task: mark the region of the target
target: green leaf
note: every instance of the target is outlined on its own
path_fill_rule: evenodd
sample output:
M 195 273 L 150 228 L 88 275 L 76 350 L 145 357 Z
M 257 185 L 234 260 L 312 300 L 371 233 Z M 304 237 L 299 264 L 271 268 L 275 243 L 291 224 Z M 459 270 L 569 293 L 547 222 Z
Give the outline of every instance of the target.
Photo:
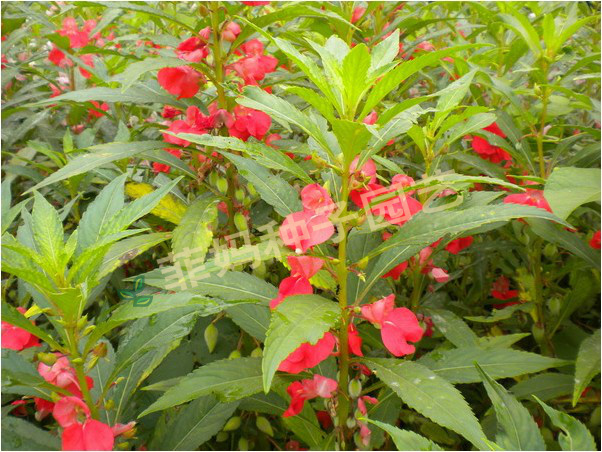
M 48 99 L 31 104 L 27 104 L 26 107 L 34 107 L 45 106 L 59 102 L 70 101 L 80 103 L 94 100 L 104 102 L 120 102 L 138 104 L 160 103 L 186 109 L 188 105 L 184 102 L 177 99 L 164 91 L 162 92 L 158 86 L 138 84 L 123 92 L 121 88 L 96 87 L 73 91 Z
M 426 309 L 425 311 L 427 315 L 431 316 L 435 328 L 444 335 L 446 339 L 450 341 L 455 347 L 469 347 L 478 345 L 478 337 L 466 323 L 452 312 L 447 310 L 439 309 Z
M 342 69 L 341 73 L 344 89 L 347 111 L 351 112 L 355 112 L 358 105 L 365 92 L 369 87 L 368 72 L 371 66 L 371 57 L 366 45 L 362 43 L 355 46 L 345 57 L 342 64 Z
M 111 246 L 105 254 L 95 277 L 99 279 L 111 273 L 115 270 L 144 252 L 149 249 L 165 241 L 170 237 L 170 233 L 150 233 L 128 238 L 120 241 Z
M 573 396 L 572 403 L 575 407 L 582 393 L 594 376 L 600 373 L 600 347 L 601 339 L 600 328 L 590 336 L 584 340 L 579 347 L 575 368 L 575 375 Z
M 518 399 L 530 399 L 533 395 L 545 401 L 567 395 L 572 394 L 574 385 L 573 382 L 573 376 L 561 373 L 553 373 L 542 373 L 521 381 L 510 388 L 510 390 Z
M 304 100 L 318 111 L 323 116 L 329 121 L 331 121 L 335 118 L 333 108 L 330 102 L 321 94 L 311 89 L 297 86 L 289 86 L 285 87 L 286 91 L 296 95 Z
M 518 402 L 516 398 L 507 392 L 505 388 L 491 378 L 479 365 L 475 363 L 475 367 L 477 368 L 488 395 L 491 400 L 496 413 L 497 425 L 496 443 L 500 445 L 504 450 L 546 450 L 545 444 L 542 436 L 530 412 Z
M 34 451 L 61 450 L 61 443 L 59 438 L 47 431 L 42 429 L 27 421 L 13 416 L 4 415 L 2 418 L 2 424 L 1 447 L 3 450 L 24 451 Z
M 356 156 L 361 153 L 368 143 L 372 135 L 364 124 L 346 120 L 338 119 L 334 119 L 332 123 L 332 129 L 338 141 L 344 156 L 346 164 L 349 165 Z
M 596 251 L 587 244 L 578 236 L 575 233 L 569 232 L 546 221 L 538 219 L 531 219 L 527 222 L 531 225 L 533 232 L 548 241 L 556 244 L 571 252 L 585 261 L 595 268 L 600 268 L 600 253 Z
M 88 206 L 82 217 L 78 227 L 78 254 L 98 241 L 100 237 L 100 231 L 104 228 L 106 223 L 118 212 L 124 207 L 124 184 L 128 174 L 123 174 L 112 181 L 102 190 Z
M 538 58 L 542 52 L 539 36 L 537 32 L 529 22 L 527 16 L 508 7 L 512 14 L 501 14 L 499 15 L 505 25 L 513 31 L 524 40 L 536 58 Z
M 371 65 L 370 70 L 372 72 L 394 61 L 399 53 L 399 46 L 400 32 L 397 28 L 386 38 L 373 47 L 371 55 Z
M 393 390 L 407 405 L 438 424 L 451 430 L 463 436 L 479 449 L 488 449 L 486 442 L 486 437 L 471 409 L 460 392 L 444 379 L 438 376 L 427 368 L 415 362 L 378 358 L 365 358 L 361 361 L 365 363 L 375 372 L 377 377 Z
M 596 201 L 599 203 L 601 190 L 600 188 L 601 170 L 597 168 L 585 168 L 564 167 L 560 168 L 555 168 L 546 183 L 544 190 L 544 195 L 554 213 L 560 218 L 565 219 L 572 213 L 574 209 L 583 204 Z
M 381 101 L 388 94 L 394 89 L 398 87 L 403 81 L 425 67 L 438 64 L 442 58 L 452 55 L 463 50 L 472 49 L 484 46 L 486 44 L 468 44 L 435 51 L 429 52 L 414 59 L 404 62 L 383 76 L 381 80 L 375 84 L 367 98 L 359 118 L 363 118 L 373 110 Z
M 61 264 L 63 260 L 64 247 L 63 238 L 63 226 L 58 213 L 43 196 L 34 191 L 34 198 L 35 198 L 32 215 L 32 231 L 35 242 L 40 255 L 50 263 L 51 267 L 57 272 L 64 273 L 64 268 Z M 49 278 L 54 278 L 55 274 L 49 274 Z
M 159 450 L 198 450 L 200 446 L 209 440 L 222 429 L 228 419 L 232 416 L 239 403 L 223 403 L 211 396 L 204 396 L 192 402 L 170 419 L 166 427 L 166 433 L 159 445 L 152 445 Z
M 221 402 L 229 402 L 242 399 L 262 391 L 262 379 L 261 358 L 246 357 L 248 358 L 226 359 L 212 362 L 197 369 L 179 380 L 177 384 L 171 387 L 150 406 L 141 413 L 139 417 L 185 403 L 203 396 L 214 394 Z
M 479 375 L 474 366 L 475 361 L 494 379 L 511 377 L 538 372 L 549 368 L 563 366 L 571 363 L 567 361 L 517 350 L 499 348 L 493 349 L 487 349 L 479 347 L 464 347 L 445 351 L 434 351 L 422 357 L 418 362 L 427 367 L 441 377 L 453 383 L 473 383 L 481 381 Z
M 177 227 L 173 230 L 172 245 L 173 254 L 177 255 L 188 249 L 194 257 L 195 262 L 200 259 L 199 263 L 203 261 L 208 249 L 212 243 L 213 232 L 210 226 L 217 217 L 217 206 L 219 199 L 212 197 L 200 197 L 188 207 L 182 219 Z
M 566 226 L 571 226 L 544 210 L 535 207 L 512 204 L 500 204 L 494 205 L 473 207 L 461 210 L 447 210 L 430 213 L 420 212 L 399 228 L 398 232 L 385 242 L 370 252 L 369 257 L 373 258 L 383 253 L 378 259 L 374 268 L 367 278 L 364 290 L 358 299 L 362 300 L 371 287 L 375 283 L 392 268 L 416 254 L 426 246 L 438 240 L 448 234 L 460 234 L 485 225 L 503 222 L 515 218 L 541 218 L 556 221 Z
M 263 386 L 265 393 L 269 391 L 274 375 L 280 363 L 302 344 L 307 342 L 314 344 L 323 337 L 326 332 L 335 325 L 340 316 L 340 308 L 336 303 L 316 295 L 301 295 L 288 297 L 279 305 L 273 313 L 269 329 L 266 335 L 262 366 L 263 372 Z
M 167 347 L 171 350 L 177 346 L 182 338 L 188 334 L 194 325 L 198 316 L 202 314 L 204 308 L 192 305 L 176 308 L 158 314 L 152 321 L 147 318 L 139 319 L 130 326 L 128 330 L 129 338 L 125 344 L 121 344 L 117 351 L 115 368 L 110 381 L 114 381 L 117 375 L 123 370 L 144 356 L 146 352 Z
M 277 213 L 283 216 L 286 216 L 294 212 L 302 210 L 302 206 L 298 194 L 294 188 L 278 176 L 271 173 L 260 164 L 252 160 L 233 154 L 222 151 L 222 154 L 235 164 L 241 175 L 251 182 L 263 200 L 274 207 Z
M 558 441 L 563 451 L 586 451 L 597 450 L 596 442 L 586 426 L 573 417 L 563 412 L 554 409 L 543 402 L 536 397 L 533 398 L 540 404 L 546 413 L 550 418 L 554 426 L 562 430 L 558 437 Z
M 91 152 L 80 155 L 71 160 L 64 166 L 30 189 L 26 193 L 35 190 L 69 178 L 76 175 L 83 174 L 114 161 L 131 157 L 141 152 L 151 150 L 160 149 L 165 146 L 165 142 L 153 141 L 143 141 L 139 142 L 116 142 L 97 145 L 87 148 Z
M 287 172 L 310 184 L 314 182 L 303 169 L 296 163 L 282 152 L 274 149 L 262 143 L 249 143 L 233 137 L 225 137 L 209 135 L 185 134 L 178 134 L 176 135 L 191 142 L 206 146 L 215 147 L 219 149 L 231 150 L 243 152 L 252 157 L 266 167 Z
M 388 424 L 374 420 L 366 419 L 369 423 L 373 424 L 389 433 L 398 451 L 437 451 L 444 450 L 435 443 L 427 438 L 409 430 L 403 430 Z
M 231 317 L 232 320 L 246 332 L 262 342 L 264 342 L 270 321 L 270 308 L 262 304 L 246 304 L 244 305 L 234 306 L 226 309 L 227 314 Z
M 434 130 L 440 125 L 445 117 L 447 117 L 450 111 L 459 105 L 468 92 L 473 79 L 477 71 L 475 68 L 463 76 L 446 87 L 440 96 L 435 108 L 436 108 L 437 112 L 434 117 L 432 126 Z
M 524 312 L 530 312 L 533 308 L 533 303 L 522 303 L 520 304 L 508 306 L 501 309 L 493 309 L 493 310 L 490 316 L 465 316 L 465 319 L 469 320 L 473 322 L 486 323 L 494 323 L 511 318 L 515 312 L 519 311 Z
M 486 127 L 493 123 L 496 119 L 496 115 L 492 113 L 478 113 L 470 117 L 466 121 L 458 124 L 449 130 L 449 134 L 445 141 L 448 145 L 463 137 Z

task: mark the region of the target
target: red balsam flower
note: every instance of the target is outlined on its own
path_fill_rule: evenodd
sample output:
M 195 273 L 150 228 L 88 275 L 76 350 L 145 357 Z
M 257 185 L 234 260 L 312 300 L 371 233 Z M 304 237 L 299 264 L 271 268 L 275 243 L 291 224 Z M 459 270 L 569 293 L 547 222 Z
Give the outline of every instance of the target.
M 331 398 L 338 388 L 338 384 L 335 380 L 315 374 L 312 379 L 307 379 L 291 383 L 287 389 L 287 393 L 291 396 L 291 403 L 287 410 L 283 413 L 283 417 L 295 416 L 301 412 L 305 401 L 318 397 L 327 398 Z
M 18 351 L 28 348 L 41 345 L 38 338 L 27 331 L 2 320 L 1 325 L 1 338 L 2 348 L 12 349 Z M 22 315 L 27 311 L 24 307 L 18 307 L 17 309 Z M 34 321 L 30 322 L 35 325 Z

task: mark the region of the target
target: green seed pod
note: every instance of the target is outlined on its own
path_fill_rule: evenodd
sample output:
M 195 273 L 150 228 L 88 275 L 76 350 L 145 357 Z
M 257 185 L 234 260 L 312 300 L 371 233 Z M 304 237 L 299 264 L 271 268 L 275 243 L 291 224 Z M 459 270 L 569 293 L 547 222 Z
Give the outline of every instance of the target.
M 225 441 L 229 438 L 229 434 L 223 430 L 216 435 L 216 441 L 219 442 L 223 442 Z
M 253 184 L 249 183 L 246 186 L 247 189 L 250 195 L 254 197 L 255 196 L 257 196 L 257 192 Z
M 211 322 L 204 330 L 204 339 L 210 354 L 213 352 L 217 343 L 218 338 L 219 334 L 217 327 Z
M 82 317 L 77 321 L 77 327 L 80 331 L 81 330 L 86 326 L 87 322 L 87 315 Z
M 361 393 L 362 389 L 362 385 L 360 381 L 356 379 L 352 379 L 349 383 L 348 388 L 349 396 L 355 399 L 359 397 Z
M 258 346 L 251 352 L 250 356 L 253 357 L 261 357 L 263 356 L 263 352 L 261 347 Z
M 589 425 L 592 429 L 596 429 L 599 428 L 601 421 L 601 410 L 600 406 L 597 406 L 592 412 L 592 413 L 589 420 Z
M 253 269 L 253 274 L 257 277 L 263 279 L 266 274 L 267 270 L 267 268 L 264 262 L 261 262 L 257 267 Z
M 356 420 L 353 418 L 351 417 L 347 419 L 346 424 L 349 429 L 353 429 L 356 425 Z
M 560 313 L 562 306 L 562 302 L 560 298 L 556 297 L 552 298 L 548 301 L 548 307 L 553 315 L 557 317 Z
M 130 446 L 129 442 L 121 442 L 117 444 L 117 448 L 121 450 L 129 450 Z
M 546 444 L 552 444 L 554 441 L 554 436 L 551 430 L 545 427 L 542 427 L 540 431 Z
M 544 341 L 545 337 L 545 330 L 540 326 L 536 324 L 534 324 L 532 328 L 532 333 L 534 338 L 538 344 L 542 343 Z
M 243 451 L 248 451 L 249 449 L 249 443 L 247 439 L 243 437 L 241 437 L 238 442 L 238 450 Z
M 242 356 L 239 350 L 234 350 L 229 354 L 228 359 L 233 359 L 240 358 Z
M 115 405 L 115 403 L 113 399 L 108 399 L 104 404 L 106 410 L 108 410 L 108 411 L 113 409 Z
M 248 229 L 248 225 L 247 221 L 245 217 L 242 213 L 238 212 L 234 215 L 234 222 L 238 231 L 245 231 Z
M 225 432 L 237 430 L 241 425 L 241 418 L 238 416 L 234 416 L 229 419 L 226 423 L 222 430 Z
M 214 188 L 217 184 L 219 173 L 214 171 L 209 174 L 209 181 L 210 185 L 214 186 Z
M 264 433 L 270 436 L 273 436 L 274 434 L 273 430 L 270 423 L 268 419 L 262 416 L 258 416 L 256 419 L 256 425 L 258 429 L 259 430 Z
M 245 199 L 245 195 L 244 190 L 243 190 L 239 188 L 235 192 L 235 197 L 237 201 L 241 202 Z
M 223 194 L 226 194 L 228 189 L 228 182 L 225 178 L 221 177 L 217 179 L 216 188 L 219 189 L 217 190 Z
M 558 249 L 555 245 L 551 243 L 547 243 L 543 250 L 544 257 L 551 258 L 557 255 L 558 251 Z

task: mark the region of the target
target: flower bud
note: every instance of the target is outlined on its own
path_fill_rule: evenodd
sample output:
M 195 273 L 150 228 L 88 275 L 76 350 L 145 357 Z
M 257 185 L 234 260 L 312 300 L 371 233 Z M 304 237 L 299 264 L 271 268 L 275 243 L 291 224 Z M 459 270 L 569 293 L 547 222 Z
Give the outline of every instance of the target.
M 226 423 L 222 430 L 225 432 L 237 430 L 241 425 L 241 418 L 238 416 L 234 416 L 229 419 Z
M 84 330 L 82 333 L 82 336 L 86 336 L 92 332 L 96 327 L 96 325 L 88 325 Z
M 107 354 L 107 346 L 106 342 L 101 342 L 96 345 L 92 351 L 92 354 L 98 357 L 105 357 Z
M 536 323 L 535 322 L 532 328 L 532 333 L 534 338 L 538 344 L 542 343 L 544 341 L 545 337 L 545 332 L 544 328 Z
M 261 347 L 258 346 L 251 352 L 250 356 L 253 357 L 261 357 L 263 356 L 263 352 L 261 348 Z
M 352 379 L 349 383 L 348 388 L 349 396 L 355 399 L 359 397 L 361 393 L 362 389 L 362 385 L 360 381 L 356 379 Z
M 253 184 L 249 183 L 246 186 L 246 187 L 248 191 L 251 196 L 257 196 L 257 192 Z
M 109 399 L 105 401 L 104 406 L 106 410 L 111 410 L 114 408 L 115 404 L 114 400 L 113 399 Z
M 548 302 L 548 307 L 554 316 L 559 316 L 562 305 L 562 301 L 557 297 L 553 297 L 555 298 L 551 298 Z
M 274 433 L 270 423 L 268 419 L 262 416 L 258 416 L 256 420 L 256 425 L 258 429 L 259 430 L 264 433 L 272 437 Z
M 77 327 L 80 331 L 81 330 L 86 326 L 87 322 L 87 315 L 86 315 L 82 317 L 77 321 Z
M 219 334 L 217 327 L 211 322 L 204 330 L 204 339 L 210 354 L 213 352 L 216 346 Z
M 238 450 L 242 451 L 246 451 L 249 450 L 249 443 L 247 439 L 243 437 L 241 437 L 238 442 Z
M 47 365 L 51 366 L 56 362 L 58 358 L 57 357 L 54 353 L 38 353 L 37 356 L 38 361 L 39 361 Z
M 228 359 L 233 359 L 240 358 L 242 356 L 239 350 L 234 350 L 229 354 Z
M 130 448 L 130 444 L 127 442 L 121 442 L 117 444 L 117 448 L 121 450 L 129 450 Z

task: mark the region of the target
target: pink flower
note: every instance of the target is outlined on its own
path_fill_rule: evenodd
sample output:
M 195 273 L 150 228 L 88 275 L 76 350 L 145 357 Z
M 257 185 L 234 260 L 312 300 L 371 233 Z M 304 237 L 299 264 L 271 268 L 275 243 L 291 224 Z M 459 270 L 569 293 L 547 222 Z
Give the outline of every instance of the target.
M 113 450 L 114 440 L 113 432 L 109 426 L 99 421 L 92 419 L 88 419 L 82 423 L 76 423 L 64 429 L 62 433 L 62 450 L 67 451 L 88 450 L 93 451 L 104 450 L 108 451 Z
M 502 275 L 492 284 L 491 296 L 499 300 L 505 301 L 514 298 L 518 297 L 520 291 L 516 290 L 510 290 L 510 282 L 508 278 Z M 495 307 L 499 310 L 500 308 Z
M 456 239 L 450 242 L 445 248 L 450 253 L 455 255 L 464 249 L 468 247 L 473 243 L 474 239 L 471 235 L 467 237 L 464 237 Z
M 601 232 L 602 231 L 598 230 L 593 235 L 589 242 L 590 247 L 594 248 L 595 249 L 601 249 Z
M 399 280 L 400 277 L 402 273 L 406 270 L 408 266 L 408 263 L 409 262 L 405 261 L 400 264 L 391 269 L 391 270 L 382 276 L 382 278 L 385 278 L 390 277 L 394 280 Z
M 422 41 L 416 46 L 415 51 L 415 52 L 422 51 L 428 52 L 436 50 L 433 44 L 429 41 Z
M 18 351 L 35 346 L 41 346 L 38 338 L 27 331 L 2 320 L 1 325 L 1 347 Z M 18 307 L 17 309 L 22 315 L 27 311 L 24 307 Z M 34 321 L 30 322 L 35 325 Z
M 65 67 L 73 66 L 73 62 L 65 56 L 65 55 L 54 43 L 52 49 L 49 53 L 48 58 L 51 62 L 57 66 L 64 68 Z
M 286 298 L 294 295 L 311 294 L 313 293 L 313 289 L 308 279 L 297 276 L 291 276 L 282 280 L 279 286 L 278 296 L 270 301 L 270 308 L 274 309 Z
M 89 42 L 89 33 L 91 30 L 89 26 L 85 27 L 80 31 L 75 18 L 71 17 L 67 17 L 63 19 L 62 28 L 58 32 L 59 35 L 68 37 L 70 42 L 70 48 L 75 49 L 85 47 Z
M 80 56 L 80 58 L 85 65 L 90 67 L 93 68 L 95 67 L 94 63 L 93 54 L 85 54 Z M 91 78 L 91 73 L 89 72 L 85 69 L 81 67 L 80 66 L 79 70 L 83 77 L 87 79 Z
M 356 23 L 364 14 L 366 10 L 366 8 L 362 7 L 355 7 L 352 14 L 351 23 Z
M 352 190 L 350 194 L 350 198 L 357 206 L 365 209 L 373 215 L 384 218 L 388 223 L 400 225 L 404 223 L 423 208 L 419 201 L 399 191 L 395 185 L 388 187 L 384 187 L 376 183 L 369 183 L 366 188 Z M 371 206 L 375 198 L 382 198 L 389 198 Z
M 358 356 L 363 356 L 361 348 L 362 344 L 362 340 L 360 335 L 353 323 L 349 323 L 348 328 L 348 346 L 349 352 L 354 354 Z
M 238 105 L 234 108 L 235 118 L 231 124 L 227 125 L 230 136 L 246 141 L 252 136 L 259 140 L 263 138 L 268 131 L 271 125 L 271 118 L 265 113 Z
M 315 374 L 312 379 L 307 379 L 291 383 L 287 389 L 287 393 L 291 396 L 291 402 L 289 408 L 283 413 L 283 417 L 295 416 L 301 412 L 305 401 L 318 397 L 327 398 L 331 398 L 338 387 L 338 383 L 335 380 Z
M 358 408 L 359 410 L 364 416 L 367 415 L 367 411 L 366 402 L 372 404 L 377 404 L 378 402 L 379 401 L 375 398 L 370 396 L 362 396 L 358 398 Z
M 52 414 L 61 427 L 66 428 L 80 421 L 82 416 L 89 417 L 91 412 L 85 402 L 78 397 L 68 396 L 70 397 L 62 397 L 59 401 L 55 403 Z
M 364 184 L 373 184 L 376 180 L 376 166 L 373 160 L 368 159 L 358 171 L 357 166 L 360 156 L 355 157 L 350 166 L 351 183 L 351 187 L 354 188 L 358 187 Z
M 222 32 L 222 39 L 227 40 L 225 41 L 231 42 L 235 41 L 238 35 L 240 34 L 241 30 L 240 26 L 235 22 L 229 22 L 224 28 Z
M 505 197 L 503 201 L 505 203 L 510 203 L 526 205 L 532 206 L 547 210 L 548 212 L 552 212 L 552 211 L 546 199 L 542 190 L 530 189 L 526 189 L 526 192 L 522 193 L 512 194 Z
M 398 174 L 392 177 L 391 186 L 398 190 L 404 187 L 408 187 L 414 185 L 415 182 L 413 178 L 407 175 L 403 174 Z M 413 195 L 415 192 L 415 190 L 404 192 L 408 195 Z
M 166 119 L 170 119 L 183 113 L 182 112 L 182 111 L 178 109 L 168 105 L 165 105 L 162 112 L 161 116 Z
M 197 35 L 193 37 L 189 38 L 179 44 L 176 50 L 177 57 L 181 59 L 190 62 L 200 62 L 208 56 L 208 51 L 206 43 L 207 42 Z
M 78 397 L 82 396 L 80 386 L 74 369 L 70 365 L 68 358 L 57 354 L 59 357 L 55 363 L 51 367 L 41 362 L 38 363 L 38 372 L 46 381 L 62 388 L 66 389 L 74 395 Z M 86 381 L 89 389 L 91 389 L 94 385 L 93 379 L 89 377 L 86 377 Z
M 105 111 L 105 112 L 109 110 L 109 106 L 106 102 L 101 104 L 97 101 L 92 100 L 91 103 L 95 108 L 92 108 L 88 109 L 88 120 L 90 120 L 95 117 L 99 118 L 105 115 L 104 114 L 97 110 Z
M 257 85 L 259 81 L 263 80 L 266 74 L 275 71 L 279 61 L 274 57 L 270 55 L 264 55 L 264 48 L 262 42 L 256 39 L 252 39 L 244 43 L 240 48 L 245 55 L 229 67 L 236 72 L 238 76 L 242 78 L 245 85 Z
M 180 66 L 178 67 L 170 67 L 162 68 L 158 73 L 158 81 L 161 86 L 162 87 L 171 94 L 178 96 L 178 99 L 192 97 L 199 91 L 199 83 L 204 82 L 204 77 L 200 73 L 188 66 Z
M 322 243 L 328 240 L 334 233 L 334 225 L 330 221 L 326 215 L 319 215 L 309 211 L 300 211 L 288 215 L 283 222 L 279 230 L 279 234 L 285 245 L 299 253 L 304 253 L 311 247 Z
M 478 136 L 474 136 L 472 139 L 472 148 L 478 153 L 480 157 L 493 163 L 499 163 L 503 161 L 512 162 L 512 157 L 504 150 L 502 148 L 491 145 L 487 140 Z M 482 129 L 504 138 L 507 137 L 495 122 Z
M 39 421 L 43 420 L 46 417 L 53 411 L 54 407 L 54 403 L 44 399 L 36 397 L 34 397 L 34 402 L 36 411 L 35 416 L 36 420 Z
M 322 259 L 316 257 L 304 256 L 287 256 L 287 260 L 291 268 L 291 276 L 301 276 L 309 280 L 313 276 L 321 269 L 324 263 Z
M 414 313 L 406 308 L 394 308 L 384 319 L 381 330 L 381 337 L 386 348 L 395 356 L 400 357 L 409 354 L 414 353 L 415 349 L 413 345 L 408 344 L 408 341 L 415 342 L 419 341 L 422 337 L 423 331 Z
M 300 346 L 293 352 L 279 365 L 278 370 L 295 374 L 301 372 L 306 369 L 312 368 L 330 356 L 335 345 L 336 341 L 332 333 L 328 332 L 313 345 L 307 342 Z
M 361 307 L 361 312 L 363 317 L 370 322 L 377 325 L 381 326 L 385 318 L 388 314 L 392 312 L 395 307 L 395 296 L 396 295 L 392 294 L 371 304 L 366 304 Z
M 378 118 L 378 113 L 377 115 L 376 111 L 373 111 L 370 113 L 364 118 L 363 123 L 368 125 L 372 125 L 375 124 Z
M 433 267 L 430 272 L 430 274 L 437 282 L 442 283 L 449 281 L 449 276 L 447 272 L 443 269 L 438 267 Z
M 136 422 L 132 420 L 130 423 L 124 424 L 117 423 L 111 427 L 114 437 L 122 435 L 126 438 L 131 437 L 135 432 L 135 428 Z
M 269 1 L 242 1 L 242 3 L 248 6 L 258 6 L 267 5 L 271 2 Z
M 311 184 L 304 187 L 301 192 L 301 199 L 304 210 L 309 211 L 313 211 L 318 214 L 329 215 L 334 211 L 336 207 L 327 190 L 318 184 Z

